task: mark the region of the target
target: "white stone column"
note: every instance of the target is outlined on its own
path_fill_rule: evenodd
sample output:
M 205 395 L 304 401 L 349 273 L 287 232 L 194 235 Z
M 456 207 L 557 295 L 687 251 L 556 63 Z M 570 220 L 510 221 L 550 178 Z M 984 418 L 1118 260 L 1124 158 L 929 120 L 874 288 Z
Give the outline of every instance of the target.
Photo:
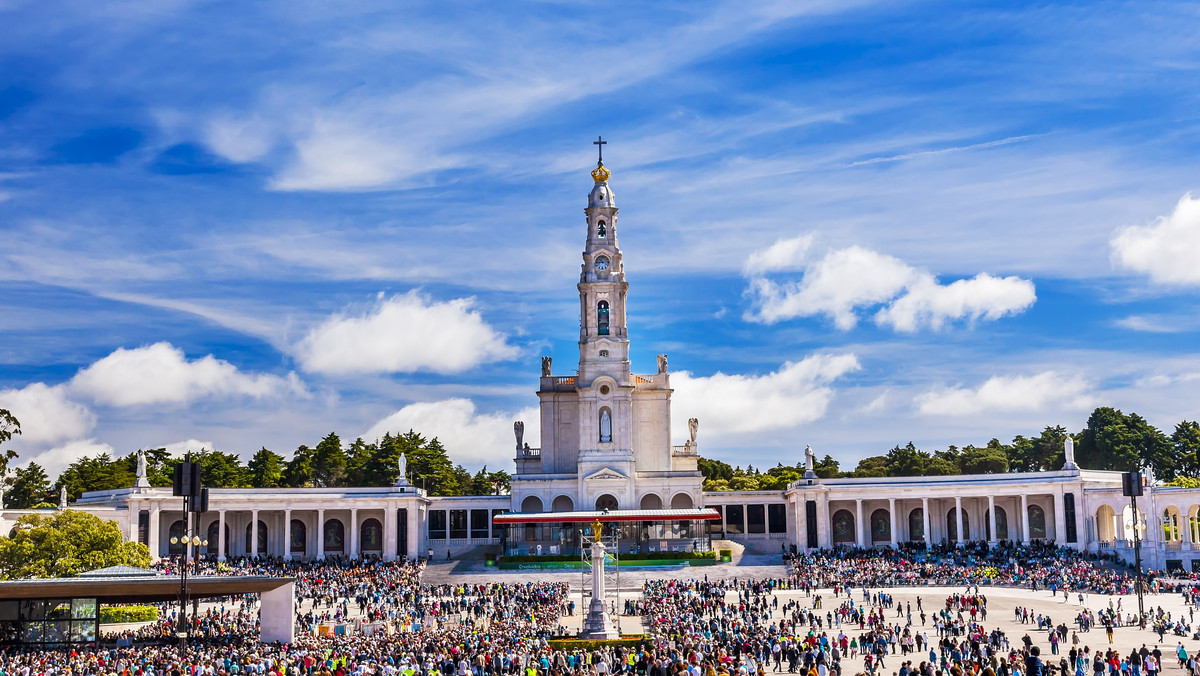
M 258 510 L 251 510 L 251 548 L 249 553 L 251 557 L 257 557 L 259 553 L 258 550 Z
M 1066 544 L 1066 524 L 1064 498 L 1061 488 L 1053 493 L 1053 500 L 1055 531 L 1054 540 L 1057 545 L 1061 545 Z
M 384 530 L 382 558 L 386 561 L 391 561 L 396 559 L 398 543 L 396 517 L 397 511 L 394 506 L 389 505 L 384 508 L 384 515 L 383 526 Z
M 898 548 L 898 538 L 896 512 L 896 500 L 893 498 L 889 498 L 889 511 L 891 538 L 891 546 L 894 550 Z
M 961 504 L 961 497 L 955 496 L 955 521 L 957 544 L 960 547 L 964 545 L 963 526 L 963 516 Z
M 316 532 L 317 536 L 316 540 L 317 544 L 316 557 L 319 560 L 324 560 L 325 557 L 324 552 L 324 509 L 317 509 L 317 521 Z
M 855 522 L 856 530 L 856 543 L 859 548 L 863 548 L 865 547 L 863 535 L 864 531 L 863 518 L 863 514 L 862 499 L 856 499 L 856 518 Z
M 931 524 L 929 502 L 929 498 L 923 496 L 922 500 L 923 522 L 925 547 L 927 550 L 931 549 L 932 541 Z
M 291 523 L 292 521 L 290 508 L 284 510 L 284 521 L 283 532 L 284 536 L 283 549 L 283 560 L 291 560 L 291 544 L 292 536 Z
M 141 506 L 136 502 L 130 505 L 129 514 L 128 534 L 127 541 L 136 543 L 139 542 L 138 537 L 138 525 L 140 517 Z
M 351 559 L 359 559 L 359 531 L 357 515 L 357 508 L 350 509 L 350 524 L 349 555 Z
M 406 525 L 407 541 L 407 548 L 406 555 L 410 561 L 414 561 L 422 556 L 423 552 L 420 546 L 420 533 L 424 526 L 421 518 L 423 511 L 416 501 L 408 503 L 411 505 L 407 508 L 407 521 Z
M 1021 512 L 1020 516 L 1022 525 L 1022 543 L 1026 545 L 1030 544 L 1030 532 L 1028 516 L 1028 496 L 1022 493 L 1020 502 L 1021 506 Z
M 161 558 L 160 517 L 160 510 L 156 503 L 150 507 L 149 514 L 149 520 L 148 547 L 153 558 L 156 559 Z
M 225 550 L 225 539 L 226 521 L 225 523 L 226 510 L 218 510 L 218 532 L 217 537 L 218 541 L 217 545 L 218 561 L 227 561 L 227 553 Z
M 988 498 L 989 510 L 989 523 L 990 531 L 989 544 L 994 545 L 998 542 L 999 538 L 998 537 L 995 500 L 994 496 L 989 494 Z

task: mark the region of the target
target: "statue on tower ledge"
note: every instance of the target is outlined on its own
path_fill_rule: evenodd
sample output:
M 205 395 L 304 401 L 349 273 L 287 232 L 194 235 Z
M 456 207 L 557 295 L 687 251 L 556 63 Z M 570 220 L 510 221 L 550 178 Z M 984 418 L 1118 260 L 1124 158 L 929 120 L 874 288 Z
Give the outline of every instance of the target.
M 551 377 L 552 358 L 548 356 L 543 356 L 541 359 L 541 373 L 542 377 Z

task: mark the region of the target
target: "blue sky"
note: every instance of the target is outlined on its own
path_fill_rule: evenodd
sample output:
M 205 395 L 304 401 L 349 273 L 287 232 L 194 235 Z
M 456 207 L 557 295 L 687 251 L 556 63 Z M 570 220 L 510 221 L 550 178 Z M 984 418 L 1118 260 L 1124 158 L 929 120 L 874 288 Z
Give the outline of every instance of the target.
M 635 371 L 653 372 L 656 352 L 669 352 L 676 394 L 674 426 L 699 416 L 702 453 L 738 464 L 795 463 L 808 443 L 848 465 L 910 439 L 927 450 L 1035 433 L 1048 424 L 1078 430 L 1097 404 L 1137 411 L 1165 430 L 1195 416 L 1200 386 L 1200 202 L 1192 199 L 1200 160 L 1198 7 L 1181 2 L 1055 4 L 919 2 L 406 3 L 43 2 L 0 0 L 0 400 L 24 421 L 21 454 L 55 469 L 86 453 L 207 445 L 247 456 L 262 445 L 285 454 L 334 430 L 346 438 L 411 427 L 440 437 L 467 466 L 511 467 L 511 421 L 522 417 L 536 442 L 536 384 L 541 354 L 567 374 L 577 356 L 577 279 L 594 138 L 602 133 L 621 216 Z

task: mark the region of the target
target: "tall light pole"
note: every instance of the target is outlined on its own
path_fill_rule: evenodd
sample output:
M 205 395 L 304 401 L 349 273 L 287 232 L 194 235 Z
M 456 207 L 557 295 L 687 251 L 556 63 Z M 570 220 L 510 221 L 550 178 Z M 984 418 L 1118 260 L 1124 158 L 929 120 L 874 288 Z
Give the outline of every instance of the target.
M 1133 541 L 1136 571 L 1135 582 L 1135 588 L 1138 599 L 1139 617 L 1139 627 L 1145 628 L 1144 591 L 1144 583 L 1140 551 L 1141 541 L 1139 530 L 1139 514 L 1137 506 L 1136 497 L 1143 494 L 1142 480 L 1140 471 L 1135 470 L 1123 473 L 1122 478 L 1123 495 L 1130 497 L 1131 501 L 1133 532 Z

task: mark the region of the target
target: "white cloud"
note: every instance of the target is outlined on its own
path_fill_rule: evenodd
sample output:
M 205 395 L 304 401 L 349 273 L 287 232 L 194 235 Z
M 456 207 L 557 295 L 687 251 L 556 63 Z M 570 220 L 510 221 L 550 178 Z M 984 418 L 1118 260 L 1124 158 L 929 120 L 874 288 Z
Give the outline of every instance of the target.
M 72 440 L 61 445 L 23 459 L 30 462 L 36 462 L 42 466 L 52 481 L 70 464 L 84 457 L 105 453 L 113 457 L 117 456 L 114 450 L 108 443 L 100 442 L 93 438 Z
M 483 363 L 514 357 L 519 351 L 505 341 L 505 336 L 486 323 L 478 311 L 473 310 L 474 299 L 464 298 L 440 303 L 430 301 L 414 291 L 382 300 L 367 313 L 360 315 L 335 315 L 310 331 L 293 349 L 305 370 L 331 374 L 404 372 L 427 371 L 439 373 L 460 372 Z
M 916 271 L 898 259 L 859 247 L 854 246 L 844 249 L 831 251 L 819 261 L 805 268 L 803 278 L 797 282 L 780 283 L 761 277 L 752 280 L 751 291 L 757 311 L 747 318 L 771 324 L 785 319 L 823 314 L 832 318 L 839 329 L 848 330 L 857 324 L 856 307 L 875 305 L 895 297 L 914 277 Z
M 514 422 L 521 419 L 524 423 L 524 441 L 534 447 L 540 445 L 540 426 L 538 409 L 533 407 L 511 414 L 502 412 L 492 413 L 479 413 L 471 400 L 460 398 L 439 401 L 414 403 L 407 405 L 382 419 L 361 435 L 363 439 L 373 441 L 388 433 L 393 435 L 406 433 L 411 429 L 429 438 L 437 437 L 446 449 L 453 462 L 471 465 L 486 465 L 493 470 L 509 467 L 515 452 Z
M 771 324 L 791 318 L 824 315 L 830 317 L 839 329 L 849 330 L 857 324 L 860 310 L 882 306 L 873 316 L 876 324 L 907 332 L 926 326 L 939 330 L 947 321 L 965 319 L 994 319 L 1024 311 L 1037 299 L 1032 281 L 1013 276 L 1000 278 L 984 273 L 943 286 L 930 272 L 912 267 L 899 259 L 857 246 L 828 251 L 821 259 L 809 264 L 803 263 L 810 243 L 801 237 L 789 240 L 780 240 L 767 249 L 751 253 L 744 268 L 750 278 L 748 292 L 752 307 L 745 315 L 747 320 Z M 765 271 L 795 270 L 804 272 L 798 281 L 777 281 L 766 276 Z
M 1158 218 L 1153 224 L 1142 226 L 1130 226 L 1122 229 L 1111 239 L 1111 259 L 1115 265 L 1148 275 L 1153 282 L 1163 284 L 1200 285 L 1200 265 L 1195 264 L 1200 258 L 1200 199 L 1193 199 L 1189 192 L 1183 196 L 1170 215 Z
M 752 275 L 775 271 L 798 271 L 803 269 L 806 256 L 815 238 L 811 233 L 792 238 L 782 238 L 766 249 L 754 252 L 747 258 L 744 268 L 745 274 Z
M 924 324 L 939 330 L 946 321 L 966 318 L 995 320 L 1006 315 L 1023 312 L 1036 301 L 1035 287 L 1031 281 L 1014 276 L 1001 278 L 982 273 L 973 278 L 960 280 L 942 286 L 930 275 L 923 275 L 909 287 L 906 293 L 875 315 L 877 324 L 890 326 L 899 331 L 912 332 Z
M 164 448 L 173 456 L 178 457 L 182 457 L 189 451 L 197 452 L 204 450 L 213 450 L 214 446 L 212 442 L 193 439 L 186 439 L 188 440 L 170 443 L 160 446 L 150 445 L 150 447 L 160 447 Z
M 915 402 L 920 413 L 927 415 L 958 416 L 987 412 L 1058 410 L 1084 410 L 1093 406 L 1095 402 L 1091 384 L 1081 376 L 1064 374 L 1051 370 L 1028 376 L 993 376 L 977 388 L 952 387 L 932 390 L 916 396 Z
M 68 398 L 63 386 L 48 386 L 40 382 L 18 389 L 0 390 L 0 408 L 8 409 L 21 423 L 22 435 L 16 438 L 22 445 L 51 444 L 84 436 L 96 425 L 96 416 L 85 406 Z
M 243 119 L 235 119 L 226 117 L 212 120 L 208 124 L 204 140 L 214 152 L 234 162 L 242 163 L 257 161 L 269 152 L 274 141 L 274 135 L 269 125 L 259 118 Z
M 123 407 L 167 403 L 185 403 L 201 397 L 238 395 L 259 398 L 278 395 L 285 392 L 304 393 L 303 387 L 293 373 L 286 378 L 265 374 L 247 374 L 228 362 L 209 355 L 200 359 L 188 361 L 182 350 L 164 342 L 133 349 L 121 348 L 78 372 L 68 385 L 71 392 L 88 396 L 98 403 Z
M 678 438 L 684 438 L 687 418 L 697 417 L 701 424 L 701 434 L 726 438 L 731 434 L 763 431 L 786 428 L 814 421 L 823 417 L 834 394 L 830 384 L 842 376 L 859 370 L 861 366 L 853 354 L 817 354 L 796 362 L 786 362 L 779 370 L 763 375 L 726 374 L 718 372 L 711 376 L 696 376 L 686 370 L 671 374 L 673 388 L 673 434 Z

